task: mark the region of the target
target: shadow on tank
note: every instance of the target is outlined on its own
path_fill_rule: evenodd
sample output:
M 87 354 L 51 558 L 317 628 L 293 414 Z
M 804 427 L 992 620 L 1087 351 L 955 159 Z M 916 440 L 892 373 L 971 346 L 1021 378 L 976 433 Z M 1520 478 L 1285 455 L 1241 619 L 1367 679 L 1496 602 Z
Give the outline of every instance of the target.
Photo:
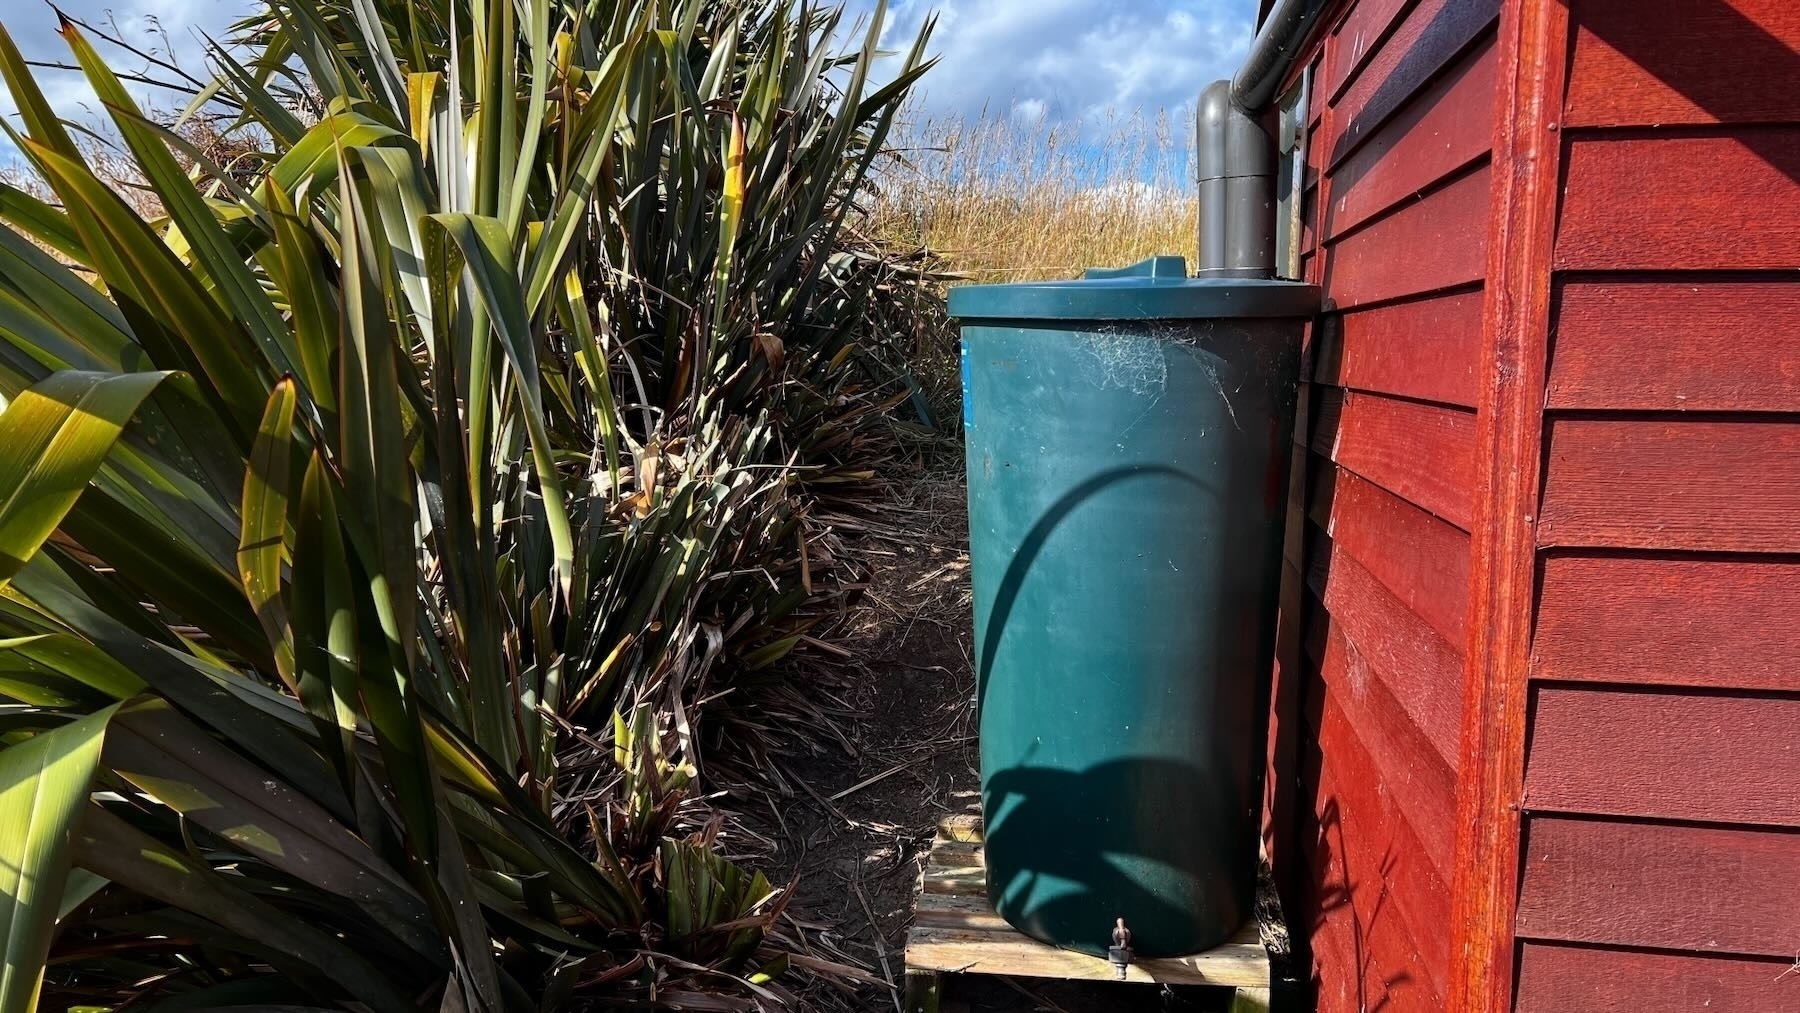
M 1183 955 L 1208 949 L 1227 940 L 1249 917 L 1254 887 L 1255 840 L 1231 831 L 1242 826 L 1251 798 L 1239 798 L 1193 766 L 1158 758 L 1114 760 L 1080 771 L 1023 765 L 994 773 L 984 788 L 990 899 L 1004 918 L 1029 935 L 1096 955 L 1106 955 L 1115 918 L 1126 918 L 1136 955 L 1143 958 Z M 1146 807 L 1145 797 L 1169 798 L 1169 806 Z

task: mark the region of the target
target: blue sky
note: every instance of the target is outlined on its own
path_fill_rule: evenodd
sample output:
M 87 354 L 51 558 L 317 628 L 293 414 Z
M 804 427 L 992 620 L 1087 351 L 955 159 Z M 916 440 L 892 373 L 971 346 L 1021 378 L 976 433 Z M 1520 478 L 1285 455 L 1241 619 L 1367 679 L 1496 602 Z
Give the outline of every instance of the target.
M 925 81 L 922 103 L 929 115 L 961 116 L 986 110 L 1059 120 L 1094 118 L 1106 108 L 1121 112 L 1187 106 L 1205 83 L 1236 70 L 1252 34 L 1255 0 L 891 0 L 887 45 L 902 49 L 931 10 L 941 14 L 932 49 L 943 58 Z M 244 0 L 61 0 L 65 9 L 78 16 L 98 19 L 110 12 L 132 38 L 145 39 L 152 24 L 161 23 L 190 69 L 201 67 L 195 30 L 217 33 L 250 7 Z M 8 0 L 0 19 L 29 58 L 64 58 L 67 52 L 55 34 L 55 17 L 41 0 Z M 71 75 L 40 77 L 54 103 L 74 117 L 91 94 Z M 854 11 L 872 9 L 874 0 L 847 0 Z M 0 96 L 0 112 L 11 113 L 11 101 Z
M 158 40 L 159 28 L 183 65 L 198 76 L 205 77 L 199 31 L 222 35 L 228 25 L 251 7 L 241 0 L 59 0 L 59 5 L 72 16 L 99 24 L 115 24 L 121 35 L 138 45 L 161 50 L 165 48 Z M 56 15 L 43 0 L 0 0 L 0 21 L 27 59 L 70 62 L 68 46 L 58 37 Z M 36 79 L 53 105 L 70 119 L 91 119 L 99 110 L 91 91 L 77 74 L 38 69 Z M 0 86 L 0 110 L 10 117 L 16 106 Z M 152 101 L 165 107 L 176 103 L 174 98 L 165 95 Z M 141 102 L 148 96 L 143 89 L 134 88 Z M 0 152 L 11 146 L 0 138 Z M 140 69 L 119 63 L 119 70 Z

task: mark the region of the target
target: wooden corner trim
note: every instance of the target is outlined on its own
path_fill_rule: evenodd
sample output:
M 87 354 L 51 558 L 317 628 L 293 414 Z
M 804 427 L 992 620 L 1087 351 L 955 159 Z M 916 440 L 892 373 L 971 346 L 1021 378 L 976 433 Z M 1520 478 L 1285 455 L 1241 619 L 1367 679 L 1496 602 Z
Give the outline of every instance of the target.
M 1569 17 L 1564 0 L 1506 0 L 1500 16 L 1498 59 L 1502 74 L 1496 98 L 1491 233 L 1484 300 L 1483 375 L 1478 399 L 1476 496 L 1471 536 L 1469 640 L 1465 656 L 1455 868 L 1451 914 L 1456 940 L 1451 955 L 1446 1008 L 1459 1013 L 1501 1013 L 1511 1009 L 1527 707 L 1528 667 L 1536 569 L 1535 532 L 1542 464 L 1544 403 L 1552 293 L 1551 271 L 1562 146 L 1558 122 L 1566 75 Z

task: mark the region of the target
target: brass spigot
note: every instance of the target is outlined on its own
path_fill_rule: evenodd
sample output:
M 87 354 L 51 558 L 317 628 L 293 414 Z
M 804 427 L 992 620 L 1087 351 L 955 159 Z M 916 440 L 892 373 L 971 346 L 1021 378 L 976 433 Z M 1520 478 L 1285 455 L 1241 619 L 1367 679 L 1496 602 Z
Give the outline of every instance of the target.
M 1112 934 L 1112 944 L 1107 954 L 1118 980 L 1126 980 L 1129 966 L 1134 958 L 1130 944 L 1132 935 L 1122 917 L 1117 919 Z

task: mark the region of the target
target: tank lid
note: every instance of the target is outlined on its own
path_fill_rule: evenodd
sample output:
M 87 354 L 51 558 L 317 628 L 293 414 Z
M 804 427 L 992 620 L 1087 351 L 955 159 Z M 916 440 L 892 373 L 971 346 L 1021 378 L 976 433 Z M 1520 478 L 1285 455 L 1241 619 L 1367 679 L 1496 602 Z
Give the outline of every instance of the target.
M 1189 278 L 1182 256 L 1155 257 L 1121 269 L 1090 269 L 1081 280 L 962 286 L 951 289 L 948 299 L 948 314 L 960 319 L 1173 320 L 1211 318 L 1305 317 L 1320 312 L 1320 289 L 1315 285 L 1283 280 L 1247 278 Z

